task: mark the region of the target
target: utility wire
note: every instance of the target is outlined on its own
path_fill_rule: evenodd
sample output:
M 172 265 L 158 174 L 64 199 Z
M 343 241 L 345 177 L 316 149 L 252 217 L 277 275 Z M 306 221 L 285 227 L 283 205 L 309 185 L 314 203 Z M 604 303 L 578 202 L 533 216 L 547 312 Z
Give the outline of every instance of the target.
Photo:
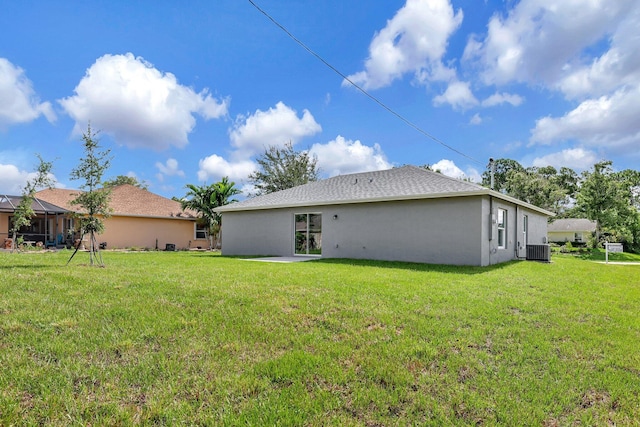
M 485 164 L 472 157 L 449 145 L 424 130 L 388 106 L 376 97 L 371 94 L 364 89 L 310 48 L 295 36 L 281 24 L 277 21 L 264 10 L 257 5 L 253 0 L 248 0 L 250 4 L 266 17 L 274 24 L 281 29 L 284 33 L 312 55 L 366 96 L 393 115 L 412 128 L 427 137 L 446 148 L 480 165 Z

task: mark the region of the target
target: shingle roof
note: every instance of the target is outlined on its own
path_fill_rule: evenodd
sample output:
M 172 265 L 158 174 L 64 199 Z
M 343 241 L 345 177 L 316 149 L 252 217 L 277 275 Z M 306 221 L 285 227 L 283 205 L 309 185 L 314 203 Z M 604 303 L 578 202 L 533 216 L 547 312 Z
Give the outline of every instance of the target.
M 64 213 L 68 211 L 65 209 L 43 200 L 36 198 L 33 202 L 31 207 L 36 214 L 44 214 L 45 212 L 49 214 Z M 15 211 L 22 199 L 22 196 L 14 196 L 0 195 L 0 212 L 7 212 L 11 213 Z
M 132 185 L 125 184 L 112 188 L 109 205 L 112 210 L 112 215 L 119 216 L 164 217 L 184 218 L 191 219 L 197 217 L 197 213 L 189 210 L 182 210 L 179 202 L 169 199 Z M 38 198 L 63 206 L 69 210 L 74 211 L 79 211 L 79 206 L 71 204 L 71 201 L 76 198 L 80 190 L 54 189 L 47 189 L 37 193 Z
M 61 207 L 70 211 L 78 211 L 78 206 L 71 205 L 70 201 L 74 199 L 80 192 L 79 190 L 71 190 L 65 189 L 54 188 L 42 190 L 36 193 L 36 196 L 40 199 Z
M 566 232 L 585 231 L 592 232 L 596 230 L 596 222 L 587 219 L 579 218 L 567 218 L 563 219 L 558 219 L 554 221 L 548 225 L 548 232 Z
M 337 176 L 288 189 L 256 197 L 215 209 L 220 212 L 280 208 L 289 207 L 372 202 L 476 195 L 489 194 L 522 205 L 528 206 L 545 214 L 552 215 L 551 213 L 476 184 L 449 177 L 442 174 L 413 166 L 405 166 L 398 168 Z

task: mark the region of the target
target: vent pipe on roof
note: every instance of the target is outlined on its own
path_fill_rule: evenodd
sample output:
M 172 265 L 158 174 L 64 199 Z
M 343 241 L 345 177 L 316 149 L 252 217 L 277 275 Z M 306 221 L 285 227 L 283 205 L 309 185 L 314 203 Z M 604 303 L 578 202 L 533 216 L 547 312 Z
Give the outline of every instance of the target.
M 494 190 L 494 183 L 495 167 L 495 163 L 493 158 L 490 158 L 489 160 L 490 176 L 490 189 L 493 190 Z

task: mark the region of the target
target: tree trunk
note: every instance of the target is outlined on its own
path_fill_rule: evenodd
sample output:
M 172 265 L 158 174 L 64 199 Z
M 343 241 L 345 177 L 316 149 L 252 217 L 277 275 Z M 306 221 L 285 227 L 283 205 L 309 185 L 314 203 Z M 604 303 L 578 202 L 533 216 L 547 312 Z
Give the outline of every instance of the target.
M 13 253 L 16 249 L 17 248 L 16 243 L 17 237 L 17 233 L 14 229 L 14 231 L 12 235 L 11 249 L 11 253 Z

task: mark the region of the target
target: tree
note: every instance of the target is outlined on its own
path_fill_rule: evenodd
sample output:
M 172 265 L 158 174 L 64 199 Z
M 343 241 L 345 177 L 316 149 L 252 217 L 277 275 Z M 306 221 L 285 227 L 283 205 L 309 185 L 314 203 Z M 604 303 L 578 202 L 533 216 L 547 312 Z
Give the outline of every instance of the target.
M 317 166 L 317 158 L 310 155 L 308 151 L 303 151 L 299 152 L 294 149 L 292 143 L 290 142 L 281 148 L 276 146 L 269 146 L 261 156 L 256 160 L 260 168 L 249 175 L 249 181 L 253 184 L 256 189 L 256 195 L 266 194 L 290 188 L 318 180 L 319 170 Z
M 620 182 L 623 187 L 623 189 L 627 194 L 630 202 L 635 208 L 640 210 L 640 171 L 628 169 L 621 171 L 614 174 L 615 179 Z
M 494 185 L 493 189 L 501 192 L 505 191 L 508 173 L 513 170 L 517 172 L 524 171 L 524 168 L 517 161 L 510 159 L 502 158 L 494 161 L 494 166 L 495 170 L 494 175 Z M 491 164 L 489 163 L 486 170 L 482 173 L 482 185 L 486 187 L 491 187 Z
M 104 187 L 109 187 L 109 188 L 125 184 L 132 185 L 139 188 L 144 189 L 149 189 L 147 183 L 139 181 L 136 177 L 129 176 L 123 175 L 116 176 L 116 177 L 106 181 L 103 184 Z
M 570 168 L 562 167 L 559 171 L 552 166 L 523 168 L 516 160 L 502 158 L 494 161 L 495 172 L 494 177 L 494 190 L 499 191 L 524 201 L 553 212 L 562 217 L 567 214 L 575 200 L 579 179 L 577 174 Z M 482 176 L 482 185 L 489 187 L 491 183 L 491 163 Z
M 35 177 L 28 181 L 23 189 L 21 200 L 14 212 L 12 219 L 12 226 L 10 232 L 12 235 L 12 242 L 11 251 L 16 250 L 17 233 L 21 228 L 30 226 L 31 220 L 35 213 L 32 207 L 35 197 L 35 193 L 40 189 L 53 186 L 54 182 L 50 174 L 53 165 L 52 162 L 45 162 L 38 153 L 39 164 L 37 168 Z
M 573 169 L 566 167 L 561 167 L 558 173 L 554 178 L 555 182 L 562 188 L 566 191 L 568 198 L 575 199 L 579 186 L 579 177 Z
M 612 169 L 612 161 L 602 161 L 594 165 L 592 171 L 583 171 L 583 180 L 577 195 L 577 208 L 586 218 L 596 221 L 596 241 L 599 241 L 603 228 L 613 231 L 618 230 L 631 212 L 628 193 L 625 193 L 623 185 L 616 179 Z
M 210 250 L 214 247 L 214 240 L 217 241 L 221 230 L 221 215 L 213 210 L 216 208 L 238 201 L 236 199 L 232 199 L 232 197 L 241 193 L 239 189 L 235 188 L 235 183 L 228 180 L 228 177 L 224 176 L 219 182 L 209 185 L 198 186 L 189 184 L 185 187 L 189 190 L 186 195 L 180 202 L 183 209 L 190 209 L 199 213 L 202 222 L 207 226 L 209 234 Z
M 99 262 L 99 266 L 104 266 L 96 239 L 96 234 L 100 234 L 104 229 L 104 220 L 110 216 L 109 202 L 110 192 L 109 188 L 100 188 L 103 175 L 110 165 L 111 159 L 109 155 L 110 150 L 101 151 L 97 134 L 93 132 L 89 123 L 82 138 L 84 146 L 85 157 L 80 159 L 79 165 L 71 171 L 71 180 L 84 180 L 80 187 L 83 191 L 70 203 L 79 206 L 84 210 L 77 216 L 81 232 L 81 239 L 89 233 L 89 248 L 90 264 L 94 266 L 94 262 Z M 71 256 L 70 261 L 78 250 L 76 246 L 76 252 Z
M 566 170 L 562 170 L 560 174 L 554 167 L 550 166 L 544 167 L 531 167 L 520 170 L 512 169 L 507 172 L 507 178 L 504 186 L 504 190 L 507 194 L 526 202 L 558 214 L 565 211 L 571 202 L 575 190 L 570 187 L 571 183 L 571 174 Z
M 626 209 L 627 215 L 621 227 L 621 234 L 622 240 L 626 241 L 629 250 L 640 252 L 640 171 L 628 169 L 613 174 L 614 178 L 621 186 L 622 195 L 628 202 Z

